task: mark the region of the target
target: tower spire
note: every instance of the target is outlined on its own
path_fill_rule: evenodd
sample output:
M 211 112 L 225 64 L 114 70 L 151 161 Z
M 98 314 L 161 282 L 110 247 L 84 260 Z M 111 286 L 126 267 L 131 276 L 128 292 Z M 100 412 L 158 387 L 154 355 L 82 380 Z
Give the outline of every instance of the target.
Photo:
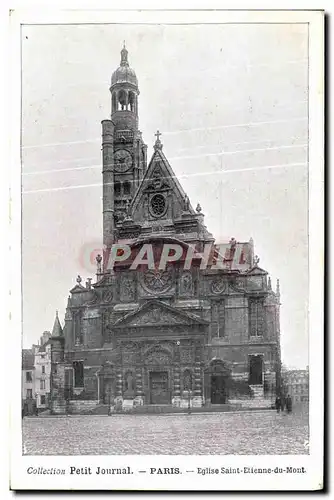
M 63 331 L 60 323 L 58 314 L 58 310 L 56 310 L 56 314 L 54 323 L 52 331 L 52 337 L 59 337 L 63 336 Z

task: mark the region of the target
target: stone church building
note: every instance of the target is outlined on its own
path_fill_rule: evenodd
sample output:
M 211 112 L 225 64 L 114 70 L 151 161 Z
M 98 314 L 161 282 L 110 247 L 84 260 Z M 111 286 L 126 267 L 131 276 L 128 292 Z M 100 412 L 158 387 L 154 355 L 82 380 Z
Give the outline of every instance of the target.
M 228 404 L 238 406 L 270 406 L 280 385 L 280 301 L 279 284 L 272 290 L 268 273 L 259 267 L 259 259 L 254 254 L 253 241 L 237 242 L 233 237 L 222 251 L 206 227 L 200 204 L 194 209 L 168 162 L 158 132 L 151 160 L 147 160 L 147 147 L 138 128 L 139 90 L 136 74 L 129 65 L 126 47 L 121 50 L 121 63 L 111 77 L 111 118 L 102 122 L 103 230 L 104 253 L 98 256 L 96 282 L 88 279 L 85 285 L 79 275 L 76 286 L 70 290 L 63 329 L 57 315 L 52 333 L 51 408 L 53 412 L 93 410 L 105 406 L 109 409 L 150 411 L 148 406 L 197 407 Z M 143 263 L 134 269 L 130 266 L 148 243 L 153 248 L 154 258 L 162 256 L 165 247 L 182 249 L 178 259 L 168 258 L 165 269 Z M 129 246 L 130 256 L 121 261 L 122 250 L 115 251 L 118 258 L 108 267 L 114 244 Z M 191 265 L 185 265 L 189 249 L 194 253 Z M 206 265 L 202 265 L 206 248 L 210 248 Z

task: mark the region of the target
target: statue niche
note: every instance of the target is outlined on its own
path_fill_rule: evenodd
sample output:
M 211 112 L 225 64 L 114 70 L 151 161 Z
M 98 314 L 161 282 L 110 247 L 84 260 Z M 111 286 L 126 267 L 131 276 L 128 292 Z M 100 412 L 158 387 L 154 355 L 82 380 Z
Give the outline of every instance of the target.
M 125 383 L 125 387 L 124 396 L 125 399 L 133 399 L 135 395 L 134 377 L 131 371 L 128 371 L 125 375 L 124 379 Z

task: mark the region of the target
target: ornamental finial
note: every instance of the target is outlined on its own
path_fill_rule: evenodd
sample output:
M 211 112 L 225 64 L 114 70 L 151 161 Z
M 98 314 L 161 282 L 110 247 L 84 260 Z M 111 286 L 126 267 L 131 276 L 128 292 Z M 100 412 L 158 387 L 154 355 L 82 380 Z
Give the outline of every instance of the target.
M 99 253 L 96 257 L 97 267 L 97 274 L 101 274 L 102 272 L 101 261 L 102 263 L 102 257 Z
M 129 66 L 128 59 L 128 52 L 125 46 L 125 41 L 123 41 L 123 47 L 121 51 L 121 61 L 120 65 L 123 66 Z

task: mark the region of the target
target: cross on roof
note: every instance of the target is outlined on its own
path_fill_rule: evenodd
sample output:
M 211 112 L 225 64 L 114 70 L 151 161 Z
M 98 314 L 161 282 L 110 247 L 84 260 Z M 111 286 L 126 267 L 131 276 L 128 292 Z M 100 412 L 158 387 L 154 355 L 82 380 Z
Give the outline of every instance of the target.
M 157 139 L 156 140 L 154 147 L 155 150 L 162 150 L 162 144 L 160 140 L 160 136 L 162 135 L 158 129 L 155 135 Z
M 159 139 L 162 134 L 162 133 L 159 132 L 159 130 L 157 130 L 157 133 L 155 135 L 157 138 L 158 141 Z

